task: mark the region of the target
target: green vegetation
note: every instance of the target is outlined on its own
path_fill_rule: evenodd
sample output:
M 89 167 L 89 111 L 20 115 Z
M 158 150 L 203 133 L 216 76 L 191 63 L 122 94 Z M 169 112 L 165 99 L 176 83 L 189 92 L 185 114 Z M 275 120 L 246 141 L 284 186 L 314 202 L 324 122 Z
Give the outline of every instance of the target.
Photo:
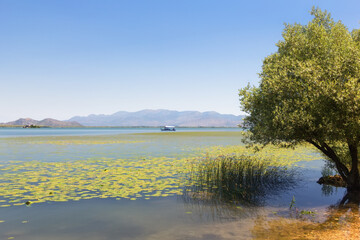
M 62 145 L 91 145 L 110 144 L 121 144 L 138 143 L 143 142 L 145 141 L 137 140 L 139 141 L 121 140 L 110 140 L 102 139 L 96 140 L 76 139 L 67 139 L 63 140 L 59 139 L 55 139 L 57 140 L 35 141 L 31 142 L 31 144 L 43 144 Z
M 102 136 L 58 136 L 36 137 L 1 138 L 0 144 L 6 148 L 20 150 L 24 148 L 34 150 L 23 155 L 16 155 L 23 161 L 6 161 L 0 162 L 0 207 L 37 204 L 46 202 L 67 201 L 73 201 L 96 198 L 137 199 L 145 199 L 183 195 L 185 189 L 199 190 L 205 187 L 200 176 L 205 174 L 206 167 L 214 160 L 221 160 L 225 168 L 230 171 L 235 167 L 239 169 L 247 165 L 254 167 L 243 169 L 255 177 L 260 168 L 267 172 L 260 173 L 264 179 L 271 179 L 277 175 L 269 176 L 271 166 L 275 166 L 281 172 L 299 162 L 319 159 L 319 155 L 314 154 L 314 150 L 305 145 L 299 146 L 294 149 L 284 149 L 269 145 L 260 152 L 254 152 L 242 145 L 216 146 L 205 147 L 197 145 L 188 148 L 181 139 L 188 136 L 192 144 L 194 138 L 205 139 L 211 144 L 220 143 L 225 139 L 228 143 L 231 135 L 237 140 L 240 133 L 219 132 L 213 133 L 194 133 L 188 132 L 174 135 L 134 134 L 106 135 Z M 86 158 L 81 157 L 83 153 L 95 148 L 96 154 Z M 154 154 L 147 149 L 157 147 Z M 36 160 L 39 152 L 44 160 Z M 199 170 L 197 180 L 192 174 Z M 245 159 L 245 162 L 236 163 L 237 159 Z M 10 155 L 0 155 L 4 159 L 8 159 Z M 172 150 L 163 152 L 163 148 L 168 147 Z M 228 197 L 217 199 L 221 200 L 232 199 Z M 211 142 L 212 137 L 219 141 Z M 271 162 L 265 160 L 272 158 Z M 179 148 L 172 149 L 175 145 Z M 10 153 L 16 154 L 15 150 Z M 30 153 L 32 157 L 28 159 Z
M 254 156 L 239 155 L 237 156 L 221 155 L 213 158 L 208 156 L 193 165 L 191 176 L 191 185 L 186 190 L 187 195 L 198 200 L 222 203 L 230 203 L 238 205 L 261 205 L 267 195 L 274 194 L 279 191 L 283 191 L 292 187 L 296 184 L 296 174 L 295 170 L 283 165 L 279 165 L 279 162 L 258 158 Z
M 24 125 L 23 128 L 40 128 L 41 126 L 31 124 L 29 125 Z
M 359 160 L 358 151 L 360 140 L 360 30 L 349 31 L 341 22 L 334 22 L 329 13 L 313 8 L 311 14 L 315 17 L 307 25 L 293 24 L 286 24 L 283 34 L 283 39 L 277 43 L 278 51 L 264 59 L 262 70 L 260 74 L 261 80 L 259 87 L 248 87 L 240 90 L 240 98 L 243 110 L 250 114 L 245 119 L 245 125 L 251 134 L 249 140 L 256 143 L 293 146 L 297 144 L 306 142 L 312 144 L 325 155 L 346 183 L 349 191 L 360 191 Z
M 180 173 L 187 171 L 187 159 L 164 158 L 139 159 L 137 161 L 125 159 L 108 159 L 106 158 L 86 161 L 82 160 L 70 162 L 41 162 L 37 161 L 21 162 L 10 162 L 1 166 L 0 185 L 0 194 L 2 199 L 0 207 L 7 207 L 11 205 L 27 205 L 50 201 L 64 201 L 97 198 L 127 198 L 133 200 L 140 197 L 144 198 L 173 196 L 182 193 L 181 189 L 183 182 Z
M 305 144 L 299 145 L 293 148 L 282 148 L 278 146 L 269 144 L 261 149 L 261 151 L 256 150 L 256 145 L 253 150 L 253 148 L 249 148 L 243 145 L 217 146 L 213 146 L 199 149 L 197 150 L 203 153 L 202 157 L 211 158 L 216 158 L 222 156 L 242 158 L 242 156 L 252 156 L 259 160 L 269 161 L 270 158 L 272 163 L 278 166 L 282 166 L 291 167 L 301 162 L 305 162 L 310 161 L 323 159 L 320 155 L 316 153 L 316 149 L 309 144 Z

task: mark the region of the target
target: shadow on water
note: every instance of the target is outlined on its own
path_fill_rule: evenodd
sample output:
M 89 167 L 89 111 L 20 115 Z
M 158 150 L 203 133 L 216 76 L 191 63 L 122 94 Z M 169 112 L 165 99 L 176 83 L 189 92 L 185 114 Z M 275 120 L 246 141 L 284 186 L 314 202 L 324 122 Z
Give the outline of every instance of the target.
M 242 218 L 254 215 L 258 209 L 266 204 L 267 197 L 278 195 L 295 188 L 299 183 L 299 172 L 293 168 L 289 168 L 285 166 L 280 166 L 269 160 L 259 159 L 249 156 L 220 156 L 215 158 L 206 157 L 193 165 L 189 181 L 181 198 L 189 206 L 196 209 L 200 215 L 203 215 L 214 220 L 230 220 Z

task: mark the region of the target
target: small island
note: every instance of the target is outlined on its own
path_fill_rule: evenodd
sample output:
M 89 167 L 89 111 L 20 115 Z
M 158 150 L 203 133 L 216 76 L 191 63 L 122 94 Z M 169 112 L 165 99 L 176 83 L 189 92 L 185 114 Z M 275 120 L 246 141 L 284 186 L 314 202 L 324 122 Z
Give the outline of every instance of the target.
M 40 128 L 40 126 L 35 125 L 31 124 L 29 125 L 24 125 L 23 128 Z

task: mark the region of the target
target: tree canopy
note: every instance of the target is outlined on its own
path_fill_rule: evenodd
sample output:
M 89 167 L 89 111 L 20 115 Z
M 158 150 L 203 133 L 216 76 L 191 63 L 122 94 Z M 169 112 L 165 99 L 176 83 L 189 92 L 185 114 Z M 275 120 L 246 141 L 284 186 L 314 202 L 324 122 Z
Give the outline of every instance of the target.
M 338 172 L 346 182 L 349 190 L 360 189 L 358 151 L 360 140 L 360 30 L 349 31 L 341 21 L 335 22 L 327 12 L 314 7 L 311 12 L 313 19 L 307 25 L 295 24 L 286 24 L 283 33 L 283 39 L 276 44 L 278 50 L 264 59 L 261 74 L 259 87 L 248 87 L 241 89 L 239 95 L 243 110 L 249 114 L 245 119 L 245 125 L 251 133 L 251 140 L 258 143 L 265 144 L 271 143 L 276 144 L 286 143 L 295 145 L 304 142 L 311 143 L 330 159 L 334 164 Z

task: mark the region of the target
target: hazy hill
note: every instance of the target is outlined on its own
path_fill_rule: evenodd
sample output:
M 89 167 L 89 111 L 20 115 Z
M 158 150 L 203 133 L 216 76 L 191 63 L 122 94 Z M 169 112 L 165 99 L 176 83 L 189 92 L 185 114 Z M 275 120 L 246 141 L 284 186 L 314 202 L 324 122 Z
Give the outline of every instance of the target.
M 69 121 L 75 121 L 85 126 L 154 126 L 173 125 L 183 127 L 235 127 L 239 124 L 241 124 L 243 116 L 239 116 L 228 114 L 222 114 L 215 112 L 182 111 L 162 110 L 141 110 L 143 111 L 133 112 L 120 111 L 110 115 L 106 115 L 102 114 L 98 115 L 92 114 L 88 116 L 77 116 L 70 119 Z
M 30 118 L 20 118 L 20 119 L 10 122 L 2 124 L 5 125 L 18 125 L 22 126 L 27 125 L 46 126 L 53 127 L 81 127 L 82 125 L 77 122 L 73 121 L 60 121 L 55 119 L 47 118 L 40 121 L 35 120 Z

